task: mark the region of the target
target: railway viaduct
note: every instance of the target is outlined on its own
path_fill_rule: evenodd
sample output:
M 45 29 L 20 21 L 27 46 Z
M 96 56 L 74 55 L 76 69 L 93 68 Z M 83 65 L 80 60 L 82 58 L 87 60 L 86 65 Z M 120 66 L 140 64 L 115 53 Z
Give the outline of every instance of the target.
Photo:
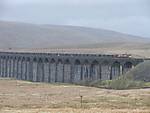
M 120 57 L 113 55 L 91 54 L 77 54 L 55 53 L 40 53 L 20 52 L 0 52 L 0 77 L 6 77 L 15 78 L 21 80 L 26 80 L 36 82 L 49 82 L 51 83 L 56 82 L 73 83 L 77 83 L 81 81 L 104 80 L 110 80 L 115 78 L 120 75 L 125 73 L 132 68 L 141 62 L 143 62 L 143 59 L 140 59 L 128 57 Z

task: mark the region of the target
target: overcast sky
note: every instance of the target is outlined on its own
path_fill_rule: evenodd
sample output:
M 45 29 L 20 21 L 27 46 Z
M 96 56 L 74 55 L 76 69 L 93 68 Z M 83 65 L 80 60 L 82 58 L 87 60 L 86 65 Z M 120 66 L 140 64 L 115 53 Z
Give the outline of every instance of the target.
M 150 0 L 0 0 L 0 20 L 18 21 L 23 22 L 33 23 L 40 24 L 47 24 L 68 25 L 83 26 L 101 28 L 113 30 L 145 37 L 150 37 Z

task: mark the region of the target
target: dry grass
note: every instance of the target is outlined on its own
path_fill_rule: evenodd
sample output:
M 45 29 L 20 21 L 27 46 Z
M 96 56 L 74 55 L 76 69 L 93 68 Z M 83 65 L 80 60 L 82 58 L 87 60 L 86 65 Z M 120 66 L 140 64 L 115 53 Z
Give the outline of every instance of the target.
M 0 113 L 82 113 L 110 113 L 108 112 L 117 113 L 127 113 L 125 112 L 134 113 L 149 113 L 150 111 L 150 89 L 144 89 L 122 90 L 111 90 L 103 89 L 88 87 L 74 85 L 66 84 L 54 84 L 36 83 L 6 79 L 0 79 Z M 83 97 L 83 105 L 81 109 L 80 102 L 80 98 L 81 94 Z

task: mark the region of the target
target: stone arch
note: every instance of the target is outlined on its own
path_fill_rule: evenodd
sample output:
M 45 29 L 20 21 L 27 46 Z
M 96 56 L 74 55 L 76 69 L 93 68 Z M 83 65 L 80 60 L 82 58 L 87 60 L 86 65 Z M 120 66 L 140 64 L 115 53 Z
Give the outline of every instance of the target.
M 24 61 L 25 61 L 25 57 L 22 57 L 21 60 Z
M 103 62 L 102 60 L 101 67 L 101 80 L 109 80 L 110 79 L 111 71 L 111 65 L 109 61 L 108 60 L 104 60 Z
M 26 80 L 32 81 L 33 79 L 33 65 L 32 58 L 28 57 L 26 57 Z
M 83 62 L 83 64 L 89 64 L 89 62 L 86 58 Z
M 18 59 L 15 55 L 13 58 L 13 77 L 17 78 L 17 74 L 18 64 Z
M 38 61 L 39 59 L 36 57 L 33 58 L 32 69 L 32 81 L 35 82 L 37 81 L 37 75 L 38 71 L 37 73 Z
M 56 67 L 56 82 L 63 82 L 64 77 L 63 79 L 64 74 L 64 70 L 63 72 L 64 68 L 63 65 L 64 67 L 62 59 L 58 59 Z
M 2 59 L 6 58 L 6 56 L 1 56 L 4 58 Z
M 133 64 L 132 62 L 125 62 L 124 65 L 124 67 L 131 68 L 132 68 Z
M 107 60 L 103 60 L 105 61 L 102 61 L 101 65 L 109 65 L 111 63 Z
M 76 59 L 74 63 L 76 65 L 80 65 L 81 64 L 80 60 Z
M 91 71 L 90 78 L 93 80 L 99 80 L 101 78 L 100 71 L 100 66 L 98 61 L 96 60 L 94 60 L 91 65 Z
M 21 79 L 26 80 L 27 79 L 26 74 L 26 58 L 24 57 L 22 57 L 21 62 Z
M 90 80 L 90 64 L 88 60 L 86 58 L 83 62 L 82 69 L 81 80 L 86 81 Z
M 13 75 L 14 69 L 14 58 L 15 57 L 11 56 L 9 58 L 9 66 L 10 68 L 9 73 L 9 77 L 14 77 L 14 73 Z
M 92 65 L 98 65 L 100 63 L 96 60 L 95 59 L 92 63 Z
M 17 57 L 15 56 L 12 58 L 15 60 L 17 60 Z
M 71 63 L 69 59 L 66 59 L 64 62 L 64 82 L 67 83 L 71 82 Z
M 81 61 L 78 59 L 76 59 L 74 63 L 74 66 L 72 78 L 74 83 L 76 83 L 80 81 L 81 79 Z
M 50 62 L 51 63 L 56 63 L 55 59 L 53 57 Z
M 123 66 L 123 70 L 122 68 L 123 71 L 123 74 L 127 72 L 132 68 L 133 64 L 133 63 L 129 61 L 130 62 L 125 62 Z
M 10 66 L 11 61 L 10 56 L 6 56 L 5 61 L 6 65 L 5 63 L 5 77 L 10 77 L 11 69 L 11 64 Z
M 44 62 L 47 62 L 45 63 L 49 62 L 49 59 L 48 58 L 44 58 Z
M 120 66 L 120 62 L 116 61 L 112 63 L 112 66 Z
M 42 58 L 38 58 L 37 62 L 38 61 L 39 62 L 43 62 L 43 59 Z
M 16 58 L 21 61 L 23 57 L 19 56 L 19 57 Z
M 71 64 L 69 59 L 66 59 L 64 62 L 64 64 Z
M 26 57 L 26 61 L 31 61 L 31 58 L 30 57 Z
M 3 65 L 2 68 L 3 66 L 2 73 L 2 77 L 5 77 L 6 65 L 6 56 L 2 56 L 2 59 L 3 63 L 2 61 Z
M 35 56 L 33 59 L 33 62 L 37 62 L 38 60 Z
M 56 61 L 53 57 L 50 61 L 50 82 L 53 82 L 51 83 L 56 82 L 56 73 L 57 75 L 56 70 L 57 66 L 56 65 Z
M 8 60 L 10 56 L 6 56 L 6 57 Z
M 4 56 L 0 57 L 2 58 L 1 67 L 1 72 L 2 70 L 1 74 L 3 74 L 0 76 L 5 77 L 5 67 L 6 57 Z
M 21 79 L 22 77 L 22 67 L 21 69 L 22 65 L 22 57 L 20 56 L 18 57 L 17 58 L 17 79 Z
M 58 59 L 57 63 L 63 63 L 62 59 Z
M 114 62 L 113 63 L 111 69 L 111 74 L 110 79 L 114 79 L 120 75 L 120 62 L 116 61 Z
M 3 65 L 2 66 L 3 60 L 2 56 L 0 56 L 0 57 L 0 77 L 2 77 Z
M 44 82 L 50 82 L 50 63 L 48 58 L 44 58 L 44 65 L 43 63 L 44 67 Z
M 44 80 L 44 70 L 43 59 L 41 58 L 38 59 L 37 72 L 37 81 L 39 82 L 43 82 Z

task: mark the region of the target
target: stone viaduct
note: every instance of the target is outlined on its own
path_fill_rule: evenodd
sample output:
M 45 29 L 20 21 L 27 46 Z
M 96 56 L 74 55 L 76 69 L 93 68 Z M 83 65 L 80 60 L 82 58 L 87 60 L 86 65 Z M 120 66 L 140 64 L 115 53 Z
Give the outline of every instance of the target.
M 55 53 L 40 53 L 20 52 L 0 52 L 0 77 L 6 77 L 15 78 L 21 80 L 26 80 L 36 82 L 49 82 L 51 83 L 56 82 L 73 83 L 77 83 L 81 81 L 104 80 L 109 80 L 113 79 L 122 74 L 125 73 L 132 68 L 138 64 L 138 63 L 143 62 L 143 59 L 132 58 L 127 56 L 127 57 L 118 56 L 112 55 L 90 54 L 77 54 Z

